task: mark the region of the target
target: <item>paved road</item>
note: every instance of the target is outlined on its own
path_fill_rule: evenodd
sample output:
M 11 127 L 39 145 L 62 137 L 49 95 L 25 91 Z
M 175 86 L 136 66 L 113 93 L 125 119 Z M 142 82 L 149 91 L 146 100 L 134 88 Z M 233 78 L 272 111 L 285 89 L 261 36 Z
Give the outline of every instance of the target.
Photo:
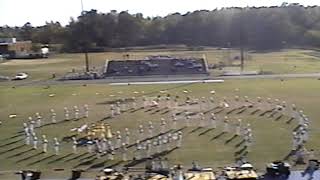
M 200 80 L 214 80 L 221 79 L 225 80 L 238 79 L 277 79 L 300 78 L 320 78 L 320 73 L 308 73 L 306 74 L 283 74 L 261 75 L 252 75 L 230 76 L 220 76 L 213 78 L 215 77 L 203 77 L 205 76 L 199 77 L 155 77 L 133 78 L 111 78 L 95 80 L 74 80 L 66 81 L 50 80 L 46 80 L 24 81 L 26 82 L 21 81 L 16 83 L 15 85 L 18 86 L 47 85 L 70 84 L 80 84 L 78 85 L 87 84 L 104 84 L 117 83 L 140 82 L 149 82 L 172 81 L 177 81 Z M 5 83 L 0 82 L 0 86 Z
M 223 76 L 220 78 L 225 79 L 272 79 L 289 78 L 320 78 L 320 73 L 308 73 L 304 74 L 281 74 L 263 75 L 252 75 L 234 76 Z

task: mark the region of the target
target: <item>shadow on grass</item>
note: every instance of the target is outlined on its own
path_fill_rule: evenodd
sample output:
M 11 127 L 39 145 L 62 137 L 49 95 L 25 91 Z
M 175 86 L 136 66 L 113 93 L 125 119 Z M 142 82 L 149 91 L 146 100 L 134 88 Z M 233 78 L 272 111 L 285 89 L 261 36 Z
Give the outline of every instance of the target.
M 25 134 L 24 130 L 21 130 L 17 132 L 17 135 L 23 135 Z M 9 138 L 11 137 L 7 138 L 5 139 L 7 140 L 11 139 Z M 12 136 L 15 137 L 16 135 Z
M 209 128 L 211 129 L 206 129 L 208 130 L 202 132 L 197 136 L 201 136 L 206 134 L 215 129 L 216 128 Z
M 235 148 L 237 148 L 241 146 L 245 141 L 246 140 L 243 140 L 241 141 L 235 145 Z
M 275 121 L 279 121 L 283 116 L 282 114 L 276 118 Z
M 125 110 L 120 110 L 121 113 L 124 113 L 129 112 L 129 109 Z
M 14 139 L 15 138 L 20 137 L 24 135 L 24 131 L 21 131 L 17 132 L 17 134 L 7 138 L 0 140 L 0 142 L 2 142 Z
M 272 113 L 273 112 L 273 108 L 272 110 L 267 110 L 261 113 L 259 116 L 264 116 L 268 113 Z
M 225 134 L 226 134 L 226 132 L 222 132 L 217 135 L 211 138 L 210 141 L 212 141 L 217 139 L 221 137 Z
M 31 165 L 29 166 L 34 165 L 36 164 L 47 160 L 51 158 L 56 157 L 56 155 L 50 155 L 52 156 L 45 157 L 39 160 L 32 162 L 27 165 Z
M 298 125 L 292 130 L 294 131 L 296 131 L 302 126 Z
M 163 112 L 162 111 L 161 115 L 167 114 L 171 111 L 169 110 L 167 110 Z
M 242 155 L 244 157 L 248 155 L 249 151 L 245 151 Z
M 97 158 L 98 157 L 94 157 L 94 158 L 88 160 L 80 163 L 73 167 L 74 168 L 79 168 L 81 166 L 89 165 L 93 163 Z
M 70 159 L 65 160 L 64 162 L 69 162 L 74 160 L 78 160 L 77 159 L 82 157 L 90 153 L 86 152 L 84 153 L 83 153 L 79 155 L 77 155 L 77 156 Z
M 224 109 L 221 109 L 221 110 L 214 112 L 214 114 L 218 114 L 224 111 Z
M 139 108 L 130 110 L 129 112 L 132 113 L 145 109 L 142 107 Z
M 149 113 L 153 115 L 158 113 L 162 110 L 161 109 L 157 109 L 156 111 Z
M 0 148 L 12 145 L 13 144 L 15 144 L 23 140 L 24 139 L 18 139 L 20 140 L 16 140 L 12 142 L 9 142 L 0 146 Z
M 85 117 L 81 117 L 77 119 L 75 118 L 74 118 L 71 120 L 76 122 L 82 120 L 83 119 L 87 119 Z
M 220 108 L 218 105 L 217 107 L 215 107 L 204 112 L 202 113 L 206 114 L 210 113 L 210 112 Z
M 240 111 L 235 114 L 240 114 L 244 113 L 247 109 L 248 108 L 245 108 Z
M 196 132 L 204 128 L 202 127 L 198 127 L 194 129 L 189 132 L 189 134 L 195 133 Z
M 21 148 L 25 146 L 24 144 L 17 146 L 1 152 L 0 151 L 0 155 L 13 151 Z
M 81 158 L 80 160 L 79 158 L 79 161 L 83 161 L 94 157 L 97 155 L 93 154 L 90 154 L 89 156 Z
M 109 116 L 105 117 L 100 120 L 101 121 L 107 120 L 112 118 L 110 114 Z
M 187 110 L 183 110 L 183 111 L 178 112 L 174 115 L 178 116 L 183 114 L 183 113 L 187 112 Z
M 76 121 L 73 119 L 68 119 L 70 120 L 63 119 L 65 120 L 58 121 L 55 123 L 51 123 L 53 122 L 45 124 L 41 126 L 41 128 L 44 127 L 53 125 L 57 125 L 62 124 L 67 122 Z M 39 128 L 38 126 L 37 128 Z
M 106 166 L 106 168 L 113 168 L 123 163 L 123 161 L 120 161 L 116 162 L 110 165 Z
M 176 130 L 172 130 L 173 133 L 180 131 L 182 131 L 186 129 L 187 129 L 187 127 L 183 127 L 181 128 Z
M 171 133 L 175 133 L 179 131 L 182 131 L 187 128 L 185 127 L 178 129 L 175 130 L 171 129 L 163 133 L 160 133 L 151 137 L 146 138 L 142 140 L 140 140 L 141 143 L 146 141 L 149 140 L 154 139 L 161 135 L 167 134 L 171 132 Z M 127 145 L 127 148 L 130 148 L 136 145 L 136 143 L 131 143 L 133 144 Z M 116 149 L 118 149 L 117 147 Z
M 292 122 L 295 118 L 291 117 L 287 122 L 286 120 L 286 124 L 291 124 Z
M 26 150 L 12 155 L 6 158 L 13 158 L 19 156 L 20 156 L 29 152 L 34 151 L 32 150 L 34 149 L 30 148 Z
M 260 109 L 257 109 L 249 114 L 254 115 L 260 111 Z
M 289 160 L 290 157 L 292 156 L 297 152 L 293 150 L 291 151 L 282 159 L 286 161 Z
M 267 117 L 272 118 L 279 112 L 275 111 L 274 111 Z
M 144 142 L 148 140 L 150 140 L 156 138 L 161 135 L 168 134 L 170 132 L 174 133 L 175 132 L 180 131 L 178 130 L 183 130 L 183 128 L 179 129 L 174 131 L 171 129 L 163 133 L 160 133 L 151 137 L 143 139 L 144 140 L 140 140 L 140 142 Z M 136 145 L 136 143 L 134 143 L 127 146 L 127 148 L 128 148 L 132 147 Z
M 88 169 L 95 169 L 104 167 L 106 163 L 108 160 L 98 163 L 94 164 L 87 168 Z
M 240 108 L 235 108 L 231 109 L 231 110 L 226 112 L 226 114 L 230 114 L 239 109 Z
M 157 108 L 150 108 L 148 109 L 147 109 L 143 112 L 150 112 L 156 109 Z
M 191 116 L 191 117 L 196 115 L 200 113 L 201 112 L 189 112 L 188 115 Z
M 44 152 L 40 152 L 36 154 L 34 154 L 32 155 L 24 158 L 17 161 L 15 162 L 19 163 L 25 161 L 26 161 L 33 158 L 38 156 L 42 154 L 44 154 Z
M 52 163 L 58 162 L 64 159 L 64 158 L 71 157 L 69 156 L 73 155 L 73 153 L 70 153 L 66 155 L 58 158 L 54 160 L 48 162 L 48 164 L 54 164 Z
M 245 155 L 241 153 L 244 153 L 246 151 L 247 147 L 245 146 L 243 147 L 239 150 L 234 153 L 235 156 L 238 156 L 242 154 L 243 157 Z
M 178 107 L 185 106 L 188 104 L 186 103 L 181 103 L 183 104 L 178 104 Z
M 145 158 L 137 160 L 134 160 L 124 165 L 124 167 L 132 167 L 145 162 L 146 161 L 150 159 L 157 159 L 157 158 L 165 156 L 171 153 L 177 149 L 179 148 L 176 147 L 168 151 L 164 151 L 160 153 L 157 153 L 151 156 L 153 157 L 149 158 Z
M 228 144 L 229 143 L 238 137 L 237 135 L 233 135 L 232 137 L 225 141 L 225 144 Z

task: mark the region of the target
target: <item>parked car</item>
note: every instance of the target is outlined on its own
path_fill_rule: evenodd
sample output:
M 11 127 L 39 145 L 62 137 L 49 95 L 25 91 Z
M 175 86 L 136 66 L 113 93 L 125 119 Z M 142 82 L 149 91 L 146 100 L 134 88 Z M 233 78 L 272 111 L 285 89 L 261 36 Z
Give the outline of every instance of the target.
M 19 73 L 12 79 L 15 80 L 23 80 L 28 78 L 28 74 L 26 73 Z
M 176 67 L 183 67 L 184 65 L 185 64 L 181 62 L 177 62 L 173 65 Z
M 0 74 L 0 81 L 6 81 L 10 80 L 10 78 L 6 76 L 1 76 Z
M 10 55 L 8 54 L 0 54 L 0 60 L 3 60 L 10 59 Z

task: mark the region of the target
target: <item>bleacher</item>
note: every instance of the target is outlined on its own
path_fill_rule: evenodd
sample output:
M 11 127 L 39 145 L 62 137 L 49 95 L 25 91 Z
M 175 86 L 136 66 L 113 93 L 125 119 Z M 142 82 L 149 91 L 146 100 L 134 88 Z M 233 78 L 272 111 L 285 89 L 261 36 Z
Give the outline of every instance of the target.
M 108 61 L 107 67 L 105 73 L 105 77 L 128 76 L 144 76 L 163 75 L 167 76 L 168 75 L 208 75 L 206 64 L 204 59 L 200 58 L 167 58 L 151 56 L 146 60 L 116 60 Z

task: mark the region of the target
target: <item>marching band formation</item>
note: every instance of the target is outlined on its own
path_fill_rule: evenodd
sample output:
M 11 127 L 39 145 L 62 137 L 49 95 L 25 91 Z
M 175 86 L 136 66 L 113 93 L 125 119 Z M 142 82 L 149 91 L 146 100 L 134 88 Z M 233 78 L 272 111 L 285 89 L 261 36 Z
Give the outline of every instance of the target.
M 290 121 L 295 121 L 299 125 L 292 133 L 292 151 L 298 160 L 306 151 L 304 145 L 309 139 L 310 121 L 303 111 L 298 109 L 295 104 L 289 105 L 284 101 L 276 99 L 258 97 L 256 100 L 250 99 L 246 96 L 242 98 L 238 96 L 229 99 L 224 97 L 219 101 L 212 96 L 216 93 L 212 90 L 210 98 L 204 97 L 199 99 L 188 96 L 183 100 L 177 96 L 173 98 L 169 95 L 164 97 L 160 96 L 154 97 L 135 97 L 117 100 L 114 104 L 107 105 L 105 115 L 111 118 L 115 118 L 127 112 L 133 112 L 142 109 L 157 109 L 166 108 L 170 114 L 169 117 L 162 117 L 158 120 L 147 120 L 133 128 L 125 128 L 121 130 L 113 130 L 112 125 L 103 121 L 99 121 L 90 123 L 86 120 L 83 125 L 70 129 L 71 137 L 68 141 L 63 141 L 55 137 L 49 137 L 45 134 L 38 135 L 37 130 L 49 125 L 56 125 L 62 121 L 76 121 L 82 119 L 90 119 L 89 114 L 90 109 L 87 104 L 80 106 L 73 106 L 73 108 L 64 107 L 63 112 L 62 119 L 57 118 L 57 114 L 54 109 L 50 109 L 46 119 L 37 111 L 34 116 L 30 116 L 23 124 L 25 144 L 30 146 L 34 149 L 42 149 L 43 153 L 53 152 L 57 156 L 68 149 L 75 155 L 87 148 L 87 153 L 96 154 L 97 158 L 101 158 L 105 156 L 109 160 L 120 159 L 123 161 L 134 161 L 153 158 L 163 153 L 179 148 L 183 146 L 184 133 L 183 129 L 187 127 L 196 127 L 212 129 L 219 129 L 224 133 L 231 133 L 243 139 L 246 150 L 250 152 L 251 147 L 254 143 L 254 132 L 250 123 L 246 123 L 240 118 L 234 119 L 230 114 L 235 111 L 241 112 L 250 108 L 254 110 L 251 114 L 260 113 L 260 116 L 264 116 L 269 113 L 269 117 L 284 116 L 291 118 Z M 218 113 L 222 111 L 226 111 L 224 115 Z

